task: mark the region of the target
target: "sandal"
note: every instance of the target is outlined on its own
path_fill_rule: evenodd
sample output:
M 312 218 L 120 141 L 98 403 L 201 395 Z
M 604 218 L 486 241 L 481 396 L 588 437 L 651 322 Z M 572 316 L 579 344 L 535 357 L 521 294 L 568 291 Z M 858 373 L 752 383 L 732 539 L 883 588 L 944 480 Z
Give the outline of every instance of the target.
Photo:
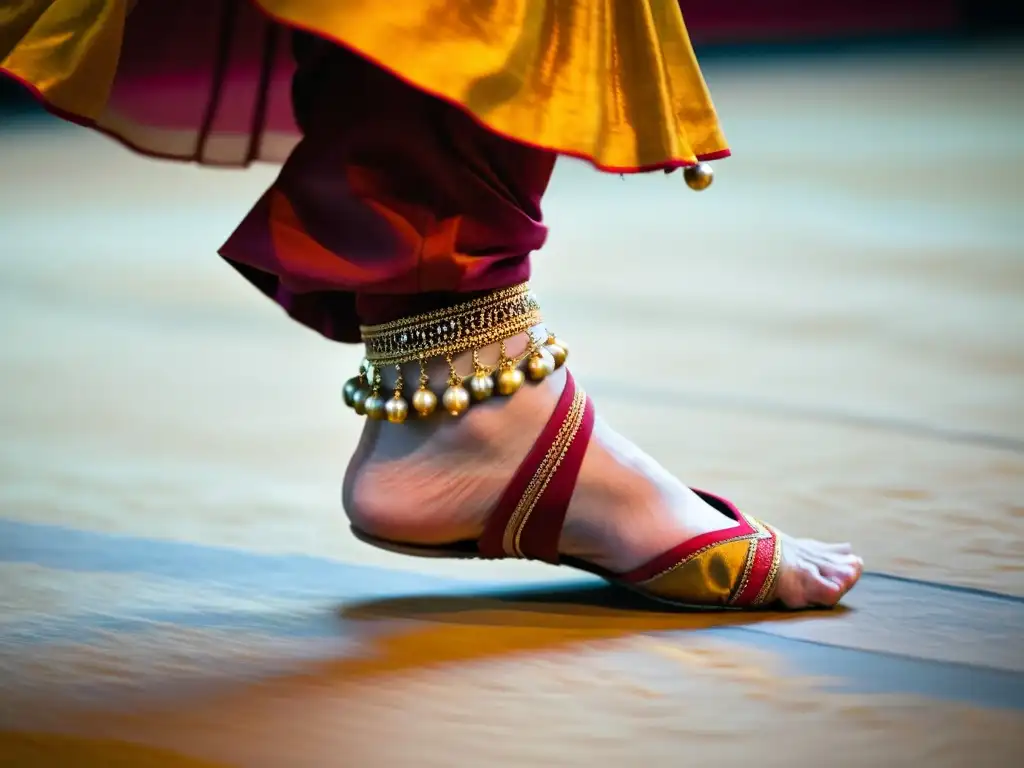
M 353 526 L 351 531 L 360 541 L 393 552 L 421 557 L 501 559 L 506 558 L 532 559 L 579 569 L 657 601 L 688 609 L 744 609 L 764 607 L 772 603 L 782 554 L 778 533 L 771 527 L 739 511 L 731 502 L 712 494 L 694 489 L 700 497 L 739 525 L 703 534 L 681 543 L 629 573 L 615 573 L 575 557 L 560 555 L 557 548 L 563 523 L 595 422 L 592 402 L 567 371 L 567 382 L 552 416 L 503 493 L 479 541 L 461 541 L 446 545 L 412 545 L 374 537 Z

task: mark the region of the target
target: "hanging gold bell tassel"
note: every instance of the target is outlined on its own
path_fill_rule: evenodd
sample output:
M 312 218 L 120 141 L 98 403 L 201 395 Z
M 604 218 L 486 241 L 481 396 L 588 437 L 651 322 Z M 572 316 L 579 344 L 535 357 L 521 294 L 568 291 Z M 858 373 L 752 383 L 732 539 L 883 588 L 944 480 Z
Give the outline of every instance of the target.
M 500 395 L 509 396 L 517 392 L 522 386 L 525 380 L 525 374 L 516 366 L 515 361 L 508 359 L 504 341 L 501 342 L 496 378 L 496 389 Z
M 561 367 L 565 364 L 568 354 L 568 347 L 564 342 L 556 338 L 555 334 L 550 334 L 545 343 L 545 348 L 552 357 L 556 369 Z
M 393 392 L 393 397 L 386 402 L 385 407 L 385 414 L 389 423 L 399 424 L 404 422 L 408 415 L 409 409 L 409 405 L 403 396 L 404 381 L 400 365 L 396 365 L 397 377 Z
M 527 364 L 527 374 L 531 381 L 537 382 L 541 381 L 554 372 L 556 367 L 554 358 L 551 352 L 542 346 L 530 354 Z
M 381 381 L 380 373 L 375 367 L 372 373 L 372 384 L 370 393 L 365 402 L 364 406 L 367 417 L 374 420 L 383 420 L 386 415 L 386 404 L 384 398 L 380 395 Z
M 365 402 L 369 395 L 369 388 L 367 380 L 367 362 L 365 359 L 360 363 L 359 374 L 345 382 L 343 389 L 343 399 L 346 405 L 351 408 L 359 415 L 365 415 Z
M 448 356 L 447 361 L 450 371 L 448 386 L 442 397 L 442 405 L 451 416 L 460 416 L 468 410 L 471 399 L 469 391 L 462 385 L 462 381 L 455 368 L 452 357 Z
M 437 396 L 429 388 L 429 383 L 428 376 L 426 372 L 426 364 L 424 360 L 420 358 L 419 363 L 420 368 L 419 387 L 412 397 L 412 407 L 421 418 L 427 417 L 434 413 L 438 402 Z
M 714 172 L 710 164 L 703 162 L 698 162 L 697 164 L 685 167 L 683 173 L 685 182 L 689 188 L 695 191 L 703 191 L 713 184 Z
M 468 378 L 469 391 L 473 400 L 477 402 L 481 402 L 491 397 L 494 391 L 494 380 L 492 376 L 492 372 L 480 363 L 478 351 L 473 351 L 473 363 L 474 373 Z

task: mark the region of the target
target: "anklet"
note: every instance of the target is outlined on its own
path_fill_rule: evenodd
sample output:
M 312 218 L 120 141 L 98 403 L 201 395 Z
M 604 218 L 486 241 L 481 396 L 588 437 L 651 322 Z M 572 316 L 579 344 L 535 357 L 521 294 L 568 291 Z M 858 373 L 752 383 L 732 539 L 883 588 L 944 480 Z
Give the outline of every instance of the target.
M 426 362 L 433 358 L 444 358 L 449 370 L 447 387 L 439 401 L 443 409 L 454 417 L 465 413 L 473 402 L 481 402 L 496 394 L 510 396 L 521 388 L 525 380 L 540 381 L 565 363 L 568 352 L 566 345 L 551 334 L 542 340 L 532 337 L 524 353 L 514 357 L 507 356 L 504 340 L 531 330 L 542 322 L 539 304 L 526 282 L 455 306 L 378 325 L 360 327 L 367 354 L 360 366 L 359 374 L 346 382 L 343 391 L 344 402 L 358 414 L 377 420 L 401 423 L 409 416 L 410 404 L 403 395 L 404 383 L 401 365 L 419 363 L 419 385 L 411 399 L 411 408 L 419 417 L 428 417 L 437 410 L 438 398 L 429 387 Z M 398 373 L 392 395 L 386 399 L 382 394 L 381 370 L 393 365 Z M 479 360 L 479 349 L 501 341 L 498 362 L 492 366 Z M 471 351 L 473 371 L 467 375 L 459 374 L 454 363 L 455 356 Z M 525 376 L 519 366 L 527 361 Z

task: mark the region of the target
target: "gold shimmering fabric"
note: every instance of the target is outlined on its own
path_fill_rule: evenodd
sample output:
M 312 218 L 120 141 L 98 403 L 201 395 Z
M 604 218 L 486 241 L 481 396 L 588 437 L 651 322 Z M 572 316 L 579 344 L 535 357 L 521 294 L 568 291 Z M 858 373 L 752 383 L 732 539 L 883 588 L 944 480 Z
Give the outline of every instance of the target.
M 127 10 L 127 0 L 5 0 L 0 5 L 0 70 L 29 85 L 44 97 L 50 105 L 69 115 L 92 121 L 102 113 L 115 78 Z
M 0 7 L 0 70 L 28 85 L 60 114 L 92 124 L 147 153 L 209 163 L 244 164 L 255 159 L 282 160 L 294 145 L 296 132 L 287 92 L 294 64 L 288 54 L 287 28 L 307 30 L 348 47 L 420 89 L 457 104 L 495 132 L 524 143 L 590 160 L 605 170 L 630 171 L 682 165 L 729 154 L 675 0 L 197 0 L 7 0 Z
M 646 592 L 666 599 L 710 606 L 727 606 L 741 581 L 751 549 L 752 543 L 745 539 L 719 544 L 687 560 L 675 567 L 641 585 Z

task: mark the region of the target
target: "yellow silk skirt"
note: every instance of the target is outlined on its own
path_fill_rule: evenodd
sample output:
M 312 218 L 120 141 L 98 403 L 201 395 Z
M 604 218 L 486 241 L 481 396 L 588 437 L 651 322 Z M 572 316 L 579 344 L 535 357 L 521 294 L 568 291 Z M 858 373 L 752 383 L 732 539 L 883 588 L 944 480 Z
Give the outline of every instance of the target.
M 625 172 L 675 167 L 729 154 L 676 0 L 136 0 L 5 0 L 0 5 L 0 71 L 24 84 L 57 114 L 104 131 L 149 155 L 241 166 L 253 160 L 282 161 L 298 138 L 287 93 L 294 64 L 288 52 L 288 28 L 310 31 L 349 48 L 421 90 L 461 106 L 487 128 L 517 141 L 589 160 L 604 171 Z

